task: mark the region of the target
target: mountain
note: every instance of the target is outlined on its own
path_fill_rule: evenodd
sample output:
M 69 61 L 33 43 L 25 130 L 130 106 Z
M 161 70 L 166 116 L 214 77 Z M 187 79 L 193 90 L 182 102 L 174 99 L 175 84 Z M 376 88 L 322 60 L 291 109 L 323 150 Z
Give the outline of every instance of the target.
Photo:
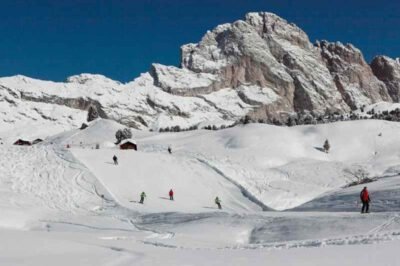
M 86 120 L 86 111 L 90 105 L 96 106 L 100 117 L 111 119 L 132 128 L 157 130 L 163 128 L 177 126 L 184 128 L 212 125 L 229 125 L 247 115 L 255 119 L 266 121 L 278 120 L 285 121 L 292 114 L 309 111 L 319 115 L 328 111 L 345 113 L 365 105 L 381 102 L 397 102 L 400 98 L 400 60 L 380 56 L 375 58 L 370 66 L 365 60 L 360 50 L 349 44 L 333 43 L 322 41 L 312 44 L 305 32 L 295 25 L 270 12 L 247 13 L 244 19 L 231 23 L 220 25 L 205 34 L 199 43 L 183 45 L 181 49 L 181 67 L 153 64 L 148 72 L 143 74 L 131 82 L 124 84 L 100 75 L 83 74 L 70 77 L 64 82 L 43 81 L 21 76 L 0 78 L 0 119 L 5 125 L 0 131 L 16 131 L 34 124 L 57 126 L 53 133 L 77 127 Z

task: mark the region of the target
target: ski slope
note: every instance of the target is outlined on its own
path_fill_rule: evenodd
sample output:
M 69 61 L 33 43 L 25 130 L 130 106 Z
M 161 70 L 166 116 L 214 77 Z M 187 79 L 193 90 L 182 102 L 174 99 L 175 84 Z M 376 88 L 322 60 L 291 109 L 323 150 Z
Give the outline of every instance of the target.
M 168 145 L 172 145 L 175 156 L 196 158 L 230 180 L 249 195 L 272 209 L 281 210 L 297 207 L 325 193 L 341 188 L 356 179 L 351 173 L 361 168 L 372 177 L 381 177 L 400 166 L 400 144 L 397 139 L 400 130 L 400 126 L 396 123 L 368 120 L 360 121 L 344 122 L 314 126 L 301 126 L 289 128 L 255 124 L 218 131 L 201 131 L 178 133 L 169 133 L 138 137 L 139 146 L 144 151 L 153 152 L 165 152 Z M 332 148 L 328 154 L 321 151 L 325 139 L 329 139 Z
M 138 143 L 139 151 L 121 151 L 113 144 L 115 131 L 123 127 L 116 122 L 99 119 L 84 130 L 75 130 L 58 135 L 47 140 L 65 146 L 70 144 L 73 155 L 80 161 L 107 187 L 119 203 L 125 207 L 147 211 L 171 211 L 196 212 L 215 207 L 213 200 L 217 195 L 223 200 L 226 210 L 239 211 L 250 211 L 274 209 L 282 210 L 295 208 L 318 197 L 337 190 L 341 191 L 345 185 L 355 180 L 353 173 L 361 169 L 372 179 L 392 175 L 399 168 L 400 144 L 396 141 L 400 128 L 396 123 L 374 120 L 343 122 L 313 126 L 302 126 L 290 128 L 256 124 L 216 131 L 208 131 L 202 130 L 178 133 L 149 133 L 134 131 L 134 137 Z M 146 202 L 148 208 L 135 204 L 143 190 L 150 196 Z M 179 200 L 172 203 L 166 200 L 168 191 L 172 188 Z M 328 154 L 323 152 L 321 145 L 328 138 L 332 148 Z M 114 154 L 120 158 L 120 165 L 114 166 L 111 159 Z M 168 155 L 167 146 L 172 146 L 173 153 Z M 94 149 L 97 143 L 102 147 L 98 150 Z M 355 202 L 359 199 L 353 195 Z
M 73 129 L 50 137 L 40 144 L 28 147 L 17 147 L 6 143 L 0 146 L 0 238 L 0 265 L 45 265 L 53 263 L 60 265 L 227 265 L 265 265 L 266 261 L 275 265 L 377 265 L 397 265 L 396 251 L 400 242 L 399 188 L 400 184 L 400 143 L 398 139 L 400 126 L 396 123 L 369 120 L 287 128 L 267 125 L 253 124 L 217 131 L 201 130 L 177 133 L 132 132 L 138 144 L 138 151 L 120 150 L 115 145 L 115 132 L 124 126 L 112 121 L 100 119 L 90 123 L 86 130 Z M 359 215 L 358 194 L 363 186 L 343 187 L 354 179 L 351 173 L 361 168 L 377 181 L 368 184 L 372 200 L 370 215 Z M 320 150 L 325 139 L 329 139 L 331 149 L 328 155 Z M 222 199 L 223 210 L 218 210 L 213 202 L 216 195 Z M 143 205 L 137 203 L 143 190 L 148 196 Z M 175 201 L 168 200 L 168 191 L 172 188 L 175 192 Z M 111 158 L 115 154 L 119 159 L 119 165 L 114 165 Z M 34 135 L 44 129 L 40 127 L 31 130 Z M 172 146 L 172 155 L 167 152 L 167 146 Z M 1 137 L 12 139 L 10 135 Z
M 97 150 L 74 149 L 73 154 L 88 167 L 88 168 L 110 192 L 122 206 L 145 212 L 168 212 L 172 211 L 187 212 L 198 212 L 216 210 L 214 200 L 216 196 L 222 197 L 224 209 L 231 211 L 261 211 L 261 207 L 244 197 L 239 189 L 233 184 L 225 179 L 216 172 L 195 159 L 191 158 L 177 157 L 172 155 L 159 153 L 155 154 L 131 151 L 108 150 L 102 153 Z M 139 196 L 142 191 L 146 192 L 147 197 L 143 206 L 138 204 Z M 113 165 L 112 158 L 114 154 L 119 158 L 119 166 Z M 174 201 L 169 201 L 168 191 L 174 189 Z

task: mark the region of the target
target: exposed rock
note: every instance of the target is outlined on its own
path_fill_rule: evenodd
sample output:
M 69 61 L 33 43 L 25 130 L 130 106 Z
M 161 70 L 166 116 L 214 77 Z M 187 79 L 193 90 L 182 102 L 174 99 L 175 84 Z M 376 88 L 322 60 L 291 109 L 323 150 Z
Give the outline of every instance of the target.
M 295 25 L 271 13 L 261 12 L 247 14 L 244 20 L 221 25 L 206 33 L 199 43 L 183 45 L 181 49 L 181 68 L 157 64 L 153 64 L 149 72 L 143 74 L 130 83 L 123 84 L 100 75 L 83 74 L 69 77 L 65 83 L 36 80 L 22 76 L 0 78 L 0 120 L 12 128 L 17 124 L 25 125 L 27 121 L 54 121 L 64 128 L 79 126 L 86 118 L 86 111 L 91 105 L 95 106 L 100 117 L 115 120 L 127 126 L 139 129 L 181 128 L 202 127 L 206 125 L 230 125 L 245 117 L 257 121 L 272 121 L 277 124 L 287 121 L 288 117 L 303 113 L 312 113 L 316 115 L 327 113 L 345 113 L 362 105 L 385 101 L 400 101 L 400 62 L 384 57 L 376 57 L 370 67 L 365 61 L 360 51 L 351 45 L 345 45 L 338 43 L 319 42 L 314 46 L 309 40 L 307 34 Z
M 98 118 L 99 118 L 99 116 L 96 106 L 92 105 L 90 105 L 88 109 L 88 112 L 87 121 L 90 122 Z
M 346 103 L 353 109 L 355 109 L 362 106 L 381 101 L 391 101 L 391 98 L 384 83 L 375 77 L 369 65 L 366 63 L 360 50 L 349 44 L 344 45 L 340 42 L 332 43 L 326 41 L 316 42 L 316 45 L 320 50 L 322 56 L 329 70 L 334 78 L 337 87 Z
M 279 102 L 273 103 L 283 112 L 289 112 L 307 110 L 312 110 L 323 113 L 326 108 L 334 110 L 348 111 L 348 107 L 343 100 L 334 82 L 317 49 L 310 43 L 306 34 L 298 27 L 271 13 L 248 13 L 245 21 L 238 21 L 232 24 L 226 24 L 219 26 L 205 35 L 198 45 L 190 44 L 182 47 L 182 66 L 196 72 L 214 73 L 220 76 L 220 88 L 236 88 L 242 85 L 255 85 L 272 88 L 281 98 Z M 266 112 L 266 116 L 277 115 Z
M 385 83 L 389 93 L 392 98 L 395 102 L 400 102 L 400 58 L 394 59 L 384 56 L 376 56 L 371 63 L 371 67 L 373 72 L 378 79 Z

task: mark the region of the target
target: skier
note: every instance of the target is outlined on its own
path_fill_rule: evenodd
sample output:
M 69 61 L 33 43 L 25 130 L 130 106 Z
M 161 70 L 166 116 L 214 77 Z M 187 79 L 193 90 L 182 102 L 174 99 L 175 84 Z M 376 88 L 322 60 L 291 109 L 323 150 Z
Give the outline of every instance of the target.
M 144 202 L 144 200 L 146 196 L 145 192 L 142 192 L 140 196 L 140 202 L 139 203 L 143 204 Z
M 363 205 L 361 211 L 361 213 L 369 213 L 369 204 L 370 200 L 369 193 L 367 189 L 367 187 L 364 187 L 360 194 L 360 198 Z
M 175 200 L 174 199 L 173 195 L 174 197 L 174 193 L 172 189 L 169 191 L 169 196 L 171 201 Z
M 170 154 L 172 154 L 172 149 L 170 145 L 168 148 L 169 155 Z
M 215 203 L 217 204 L 219 209 L 222 209 L 221 202 L 221 201 L 218 196 L 215 198 Z
M 114 164 L 117 165 L 118 165 L 118 159 L 115 154 L 113 157 Z

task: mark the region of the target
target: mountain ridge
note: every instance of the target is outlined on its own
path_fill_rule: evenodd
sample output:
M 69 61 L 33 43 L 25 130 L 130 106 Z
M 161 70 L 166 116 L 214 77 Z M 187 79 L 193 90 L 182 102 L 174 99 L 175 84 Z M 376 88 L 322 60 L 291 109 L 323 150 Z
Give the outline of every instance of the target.
M 20 75 L 0 78 L 0 122 L 23 124 L 27 121 L 41 121 L 43 117 L 47 117 L 66 127 L 76 127 L 84 119 L 69 118 L 77 112 L 83 112 L 91 105 L 96 105 L 101 117 L 112 119 L 129 127 L 154 130 L 175 126 L 183 128 L 212 125 L 230 125 L 247 115 L 255 120 L 284 122 L 293 114 L 307 112 L 318 114 L 329 112 L 347 113 L 363 106 L 379 102 L 398 102 L 400 98 L 400 60 L 378 55 L 369 65 L 359 49 L 350 44 L 345 45 L 339 42 L 318 41 L 313 44 L 303 30 L 275 14 L 266 12 L 247 13 L 244 19 L 220 25 L 207 32 L 197 44 L 186 44 L 181 47 L 181 67 L 152 64 L 150 70 L 128 83 L 121 83 L 97 74 L 82 74 L 68 77 L 66 82 L 41 81 Z M 57 112 L 47 111 L 63 108 L 61 117 Z M 41 119 L 36 113 L 45 114 Z

